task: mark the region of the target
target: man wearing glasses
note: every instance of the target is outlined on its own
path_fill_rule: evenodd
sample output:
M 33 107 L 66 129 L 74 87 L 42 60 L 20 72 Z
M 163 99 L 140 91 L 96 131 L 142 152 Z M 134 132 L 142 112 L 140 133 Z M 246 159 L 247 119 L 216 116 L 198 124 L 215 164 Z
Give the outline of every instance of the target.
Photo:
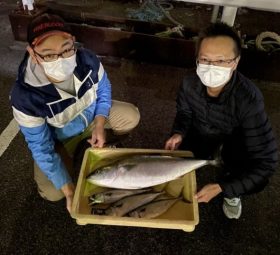
M 103 147 L 106 141 L 105 129 L 112 129 L 116 135 L 122 135 L 128 133 L 137 126 L 140 116 L 138 109 L 133 104 L 111 100 L 111 85 L 101 63 L 96 56 L 87 49 L 75 49 L 75 39 L 69 28 L 61 18 L 55 15 L 43 14 L 32 21 L 28 28 L 28 43 L 27 52 L 20 66 L 16 83 L 11 92 L 11 102 L 14 116 L 18 123 L 35 161 L 34 172 L 34 178 L 38 186 L 39 194 L 44 198 L 51 201 L 56 201 L 66 197 L 66 206 L 70 213 L 72 201 L 75 187 L 69 173 L 61 157 L 62 152 L 56 148 L 62 143 L 69 153 L 73 153 L 78 142 L 82 139 L 87 138 L 92 147 Z
M 177 112 L 174 123 L 171 137 L 166 141 L 165 149 L 173 150 L 177 148 L 191 150 L 196 157 L 208 159 L 214 156 L 216 151 L 220 151 L 223 164 L 224 176 L 215 183 L 211 183 L 203 187 L 196 195 L 198 202 L 208 202 L 220 193 L 224 195 L 223 210 L 226 216 L 231 219 L 239 219 L 242 209 L 240 197 L 246 194 L 254 193 L 262 190 L 268 182 L 268 178 L 272 175 L 276 167 L 278 156 L 277 147 L 268 118 L 264 109 L 263 96 L 257 87 L 249 80 L 236 70 L 240 59 L 241 43 L 237 34 L 228 25 L 221 23 L 210 25 L 201 35 L 197 44 L 197 65 L 196 72 L 185 78 L 177 96 Z

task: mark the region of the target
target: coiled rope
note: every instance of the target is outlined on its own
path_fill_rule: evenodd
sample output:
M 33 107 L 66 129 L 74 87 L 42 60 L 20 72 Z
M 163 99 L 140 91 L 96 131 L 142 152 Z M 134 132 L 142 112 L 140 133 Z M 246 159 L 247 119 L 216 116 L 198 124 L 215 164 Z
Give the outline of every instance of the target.
M 280 37 L 277 33 L 268 31 L 266 31 L 261 33 L 256 37 L 256 39 L 255 40 L 251 40 L 247 42 L 247 45 L 254 45 L 258 50 L 270 53 L 272 53 L 280 50 Z M 274 39 L 272 40 L 264 40 L 268 38 Z

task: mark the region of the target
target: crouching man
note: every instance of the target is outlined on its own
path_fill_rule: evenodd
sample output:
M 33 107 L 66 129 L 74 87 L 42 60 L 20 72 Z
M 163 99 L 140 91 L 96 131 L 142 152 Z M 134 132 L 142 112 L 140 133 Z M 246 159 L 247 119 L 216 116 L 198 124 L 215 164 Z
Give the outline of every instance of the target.
M 224 163 L 224 178 L 214 183 L 210 183 L 202 188 L 196 195 L 198 202 L 208 202 L 222 192 L 224 197 L 223 210 L 227 218 L 239 219 L 242 209 L 240 196 L 261 191 L 267 184 L 270 176 L 274 173 L 278 159 L 278 152 L 276 143 L 269 120 L 264 108 L 263 96 L 257 87 L 237 70 L 238 63 L 240 59 L 241 45 L 239 37 L 232 28 L 221 22 L 210 26 L 200 36 L 197 47 L 197 64 L 196 73 L 191 74 L 184 79 L 177 98 L 177 113 L 174 123 L 171 137 L 166 141 L 165 148 L 173 150 L 178 148 L 192 151 L 196 157 L 210 159 L 220 147 L 222 159 Z
M 18 123 L 27 143 L 35 162 L 34 173 L 34 178 L 38 186 L 39 194 L 44 198 L 51 201 L 56 201 L 66 197 L 66 206 L 70 213 L 75 188 L 71 176 L 62 159 L 61 147 L 65 147 L 69 153 L 73 152 L 77 144 L 82 138 L 89 137 L 89 142 L 92 147 L 103 147 L 106 141 L 105 129 L 111 129 L 117 135 L 122 135 L 128 133 L 137 126 L 140 116 L 138 109 L 132 104 L 111 100 L 111 84 L 103 67 L 96 55 L 86 49 L 75 49 L 75 39 L 70 29 L 62 19 L 55 15 L 44 14 L 35 18 L 28 27 L 28 44 L 27 51 L 23 60 L 19 67 L 18 76 L 10 97 L 14 117 Z

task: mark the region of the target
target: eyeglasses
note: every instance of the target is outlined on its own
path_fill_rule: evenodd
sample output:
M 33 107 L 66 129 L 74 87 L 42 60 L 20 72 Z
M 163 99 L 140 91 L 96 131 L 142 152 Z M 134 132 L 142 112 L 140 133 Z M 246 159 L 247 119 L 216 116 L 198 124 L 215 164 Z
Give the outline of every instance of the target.
M 66 49 L 66 50 L 59 54 L 54 54 L 42 55 L 37 52 L 33 49 L 36 55 L 37 55 L 41 58 L 46 62 L 49 62 L 56 61 L 59 57 L 66 58 L 73 56 L 76 52 L 76 49 L 74 43 L 73 45 L 70 49 Z
M 212 61 L 205 58 L 198 58 L 196 61 L 197 64 L 213 65 L 216 66 L 223 66 L 228 65 L 235 61 L 238 57 L 237 55 L 236 57 L 231 59 L 225 60 L 220 60 Z

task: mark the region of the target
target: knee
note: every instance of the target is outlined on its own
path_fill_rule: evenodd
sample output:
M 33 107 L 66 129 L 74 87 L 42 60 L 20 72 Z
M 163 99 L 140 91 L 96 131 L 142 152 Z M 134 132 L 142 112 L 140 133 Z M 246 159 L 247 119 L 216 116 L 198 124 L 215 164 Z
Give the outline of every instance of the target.
M 39 194 L 43 199 L 54 202 L 58 201 L 64 198 L 64 194 L 59 190 L 57 190 L 54 188 L 41 190 L 38 186 L 38 190 Z
M 131 131 L 139 124 L 140 118 L 140 113 L 138 109 L 135 105 L 128 103 L 126 103 L 125 108 L 122 112 L 121 115 L 122 115 L 121 118 L 122 119 L 114 128 L 113 126 L 114 133 L 119 134 L 125 134 Z
M 131 130 L 135 128 L 139 123 L 140 119 L 140 113 L 138 109 L 135 105 L 131 104 L 130 103 L 128 108 L 127 106 L 126 115 L 126 126 L 125 126 L 127 130 Z

